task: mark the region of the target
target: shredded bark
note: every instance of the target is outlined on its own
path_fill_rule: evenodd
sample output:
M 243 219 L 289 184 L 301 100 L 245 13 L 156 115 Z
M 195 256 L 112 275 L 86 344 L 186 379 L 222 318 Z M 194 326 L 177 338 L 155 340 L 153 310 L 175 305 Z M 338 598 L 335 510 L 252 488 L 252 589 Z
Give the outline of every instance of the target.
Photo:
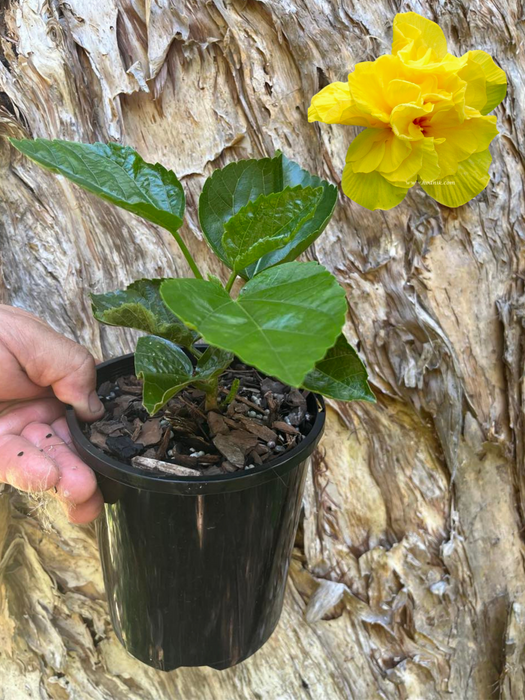
M 151 418 L 142 405 L 142 382 L 132 375 L 121 377 L 114 382 L 104 382 L 99 389 L 99 395 L 107 411 L 102 419 L 84 429 L 93 444 L 119 460 L 141 469 L 181 475 L 185 469 L 200 475 L 222 474 L 261 466 L 295 447 L 311 429 L 310 417 L 306 410 L 308 392 L 288 387 L 280 382 L 260 375 L 257 371 L 237 362 L 222 376 L 219 388 L 220 408 L 206 412 L 204 392 L 191 387 L 185 390 L 171 400 L 164 408 Z M 224 400 L 235 380 L 239 380 L 239 388 L 233 401 L 226 406 Z

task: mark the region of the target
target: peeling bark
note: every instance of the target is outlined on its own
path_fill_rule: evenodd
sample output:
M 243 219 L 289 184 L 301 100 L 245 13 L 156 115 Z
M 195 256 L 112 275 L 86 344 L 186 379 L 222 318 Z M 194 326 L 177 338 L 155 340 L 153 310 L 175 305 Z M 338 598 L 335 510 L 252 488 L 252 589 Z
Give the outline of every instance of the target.
M 458 210 L 443 208 L 414 187 L 403 204 L 388 213 L 370 213 L 341 197 L 334 220 L 310 254 L 333 271 L 346 289 L 350 308 L 346 330 L 370 369 L 379 404 L 331 405 L 326 436 L 314 461 L 282 621 L 266 647 L 240 667 L 220 673 L 207 669 L 185 669 L 169 674 L 157 673 L 127 656 L 110 630 L 93 530 L 69 526 L 48 498 L 33 499 L 7 490 L 0 498 L 0 666 L 5 700 L 45 698 L 222 700 L 226 698 L 402 699 L 522 699 L 525 695 L 523 656 L 525 630 L 523 378 L 525 296 L 523 286 L 525 84 L 521 3 L 457 2 L 436 17 L 435 2 L 403 3 L 401 10 L 415 10 L 440 22 L 456 54 L 478 47 L 494 55 L 509 77 L 509 95 L 497 112 L 501 135 L 493 144 L 492 180 L 482 195 Z M 136 147 L 146 160 L 159 160 L 183 179 L 189 211 L 182 233 L 201 267 L 226 279 L 226 273 L 210 255 L 198 229 L 197 201 L 204 180 L 213 168 L 240 157 L 270 155 L 277 147 L 323 177 L 339 182 L 352 129 L 307 124 L 306 112 L 310 97 L 327 82 L 342 79 L 355 63 L 389 51 L 392 21 L 400 3 L 303 0 L 211 0 L 206 3 L 139 0 L 5 0 L 2 12 L 0 79 L 0 133 L 88 141 L 116 139 Z M 132 349 L 133 332 L 100 327 L 92 320 L 87 294 L 116 288 L 139 277 L 190 274 L 170 235 L 124 212 L 118 211 L 25 160 L 0 139 L 0 301 L 26 307 L 103 358 Z

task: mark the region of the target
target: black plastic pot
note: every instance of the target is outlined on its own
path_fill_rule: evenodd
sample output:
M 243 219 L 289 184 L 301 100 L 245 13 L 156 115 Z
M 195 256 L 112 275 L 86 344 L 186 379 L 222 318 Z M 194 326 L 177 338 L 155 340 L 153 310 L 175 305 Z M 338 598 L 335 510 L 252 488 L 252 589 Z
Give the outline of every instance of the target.
M 288 569 L 300 512 L 308 461 L 323 432 L 325 416 L 323 399 L 310 394 L 307 408 L 314 417 L 313 427 L 301 443 L 284 456 L 267 464 L 241 473 L 198 478 L 155 476 L 114 460 L 89 442 L 71 407 L 67 411 L 67 419 L 74 443 L 81 457 L 96 473 L 106 503 L 104 514 L 97 520 L 97 534 L 112 623 L 118 637 L 128 652 L 150 666 L 167 671 L 183 666 L 207 666 L 224 669 L 241 662 L 259 649 L 274 631 L 280 616 Z M 99 384 L 134 372 L 133 354 L 102 363 L 97 367 Z

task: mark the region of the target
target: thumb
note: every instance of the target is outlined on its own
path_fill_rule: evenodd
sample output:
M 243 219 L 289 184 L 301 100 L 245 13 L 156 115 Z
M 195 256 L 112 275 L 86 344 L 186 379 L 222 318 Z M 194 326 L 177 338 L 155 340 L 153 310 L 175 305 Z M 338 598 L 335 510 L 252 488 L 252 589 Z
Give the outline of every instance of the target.
M 51 377 L 50 385 L 58 399 L 64 403 L 72 405 L 81 420 L 92 421 L 100 417 L 104 412 L 104 407 L 98 396 L 96 389 L 96 370 L 94 358 L 86 349 L 73 343 L 74 347 L 69 349 L 67 364 L 58 372 L 64 376 Z
M 95 362 L 91 354 L 82 346 L 56 332 L 39 319 L 28 313 L 6 307 L 1 307 L 0 340 L 14 357 L 29 379 L 36 385 L 43 388 L 51 387 L 59 400 L 72 405 L 80 418 L 87 421 L 94 421 L 103 414 L 104 408 L 96 392 L 96 373 Z

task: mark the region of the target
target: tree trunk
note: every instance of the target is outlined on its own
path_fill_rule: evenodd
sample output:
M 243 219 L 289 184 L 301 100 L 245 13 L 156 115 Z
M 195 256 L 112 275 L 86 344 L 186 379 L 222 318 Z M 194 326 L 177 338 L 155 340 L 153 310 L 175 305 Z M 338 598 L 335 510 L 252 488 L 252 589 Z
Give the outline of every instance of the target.
M 93 529 L 68 526 L 51 499 L 5 492 L 0 501 L 1 582 L 0 595 L 0 672 L 5 700 L 37 698 L 110 700 L 341 699 L 524 699 L 523 655 L 525 628 L 523 379 L 524 319 L 523 263 L 524 41 L 521 3 L 453 2 L 437 18 L 430 0 L 402 5 L 440 22 L 455 54 L 480 47 L 495 56 L 509 77 L 509 96 L 497 112 L 501 135 L 493 144 L 492 180 L 482 195 L 455 211 L 439 205 L 415 187 L 394 211 L 369 213 L 342 196 L 329 229 L 309 253 L 335 273 L 347 292 L 350 309 L 346 330 L 368 366 L 379 403 L 331 405 L 325 438 L 313 464 L 281 623 L 266 647 L 242 665 L 221 673 L 204 668 L 157 673 L 126 655 L 109 625 Z M 390 51 L 392 19 L 400 4 L 383 0 L 207 0 L 67 0 L 4 0 L 1 32 L 0 123 L 2 134 L 93 141 L 117 140 L 134 146 L 146 160 L 162 162 L 182 179 L 189 204 L 183 236 L 202 267 L 224 279 L 226 274 L 210 254 L 198 228 L 197 203 L 202 184 L 213 168 L 237 158 L 272 154 L 277 147 L 318 175 L 339 183 L 352 128 L 307 124 L 308 99 L 329 81 L 343 80 L 354 64 Z M 133 332 L 101 327 L 91 318 L 88 291 L 112 290 L 140 277 L 190 274 L 170 234 L 108 205 L 30 163 L 0 139 L 0 301 L 29 309 L 103 358 L 132 349 Z

